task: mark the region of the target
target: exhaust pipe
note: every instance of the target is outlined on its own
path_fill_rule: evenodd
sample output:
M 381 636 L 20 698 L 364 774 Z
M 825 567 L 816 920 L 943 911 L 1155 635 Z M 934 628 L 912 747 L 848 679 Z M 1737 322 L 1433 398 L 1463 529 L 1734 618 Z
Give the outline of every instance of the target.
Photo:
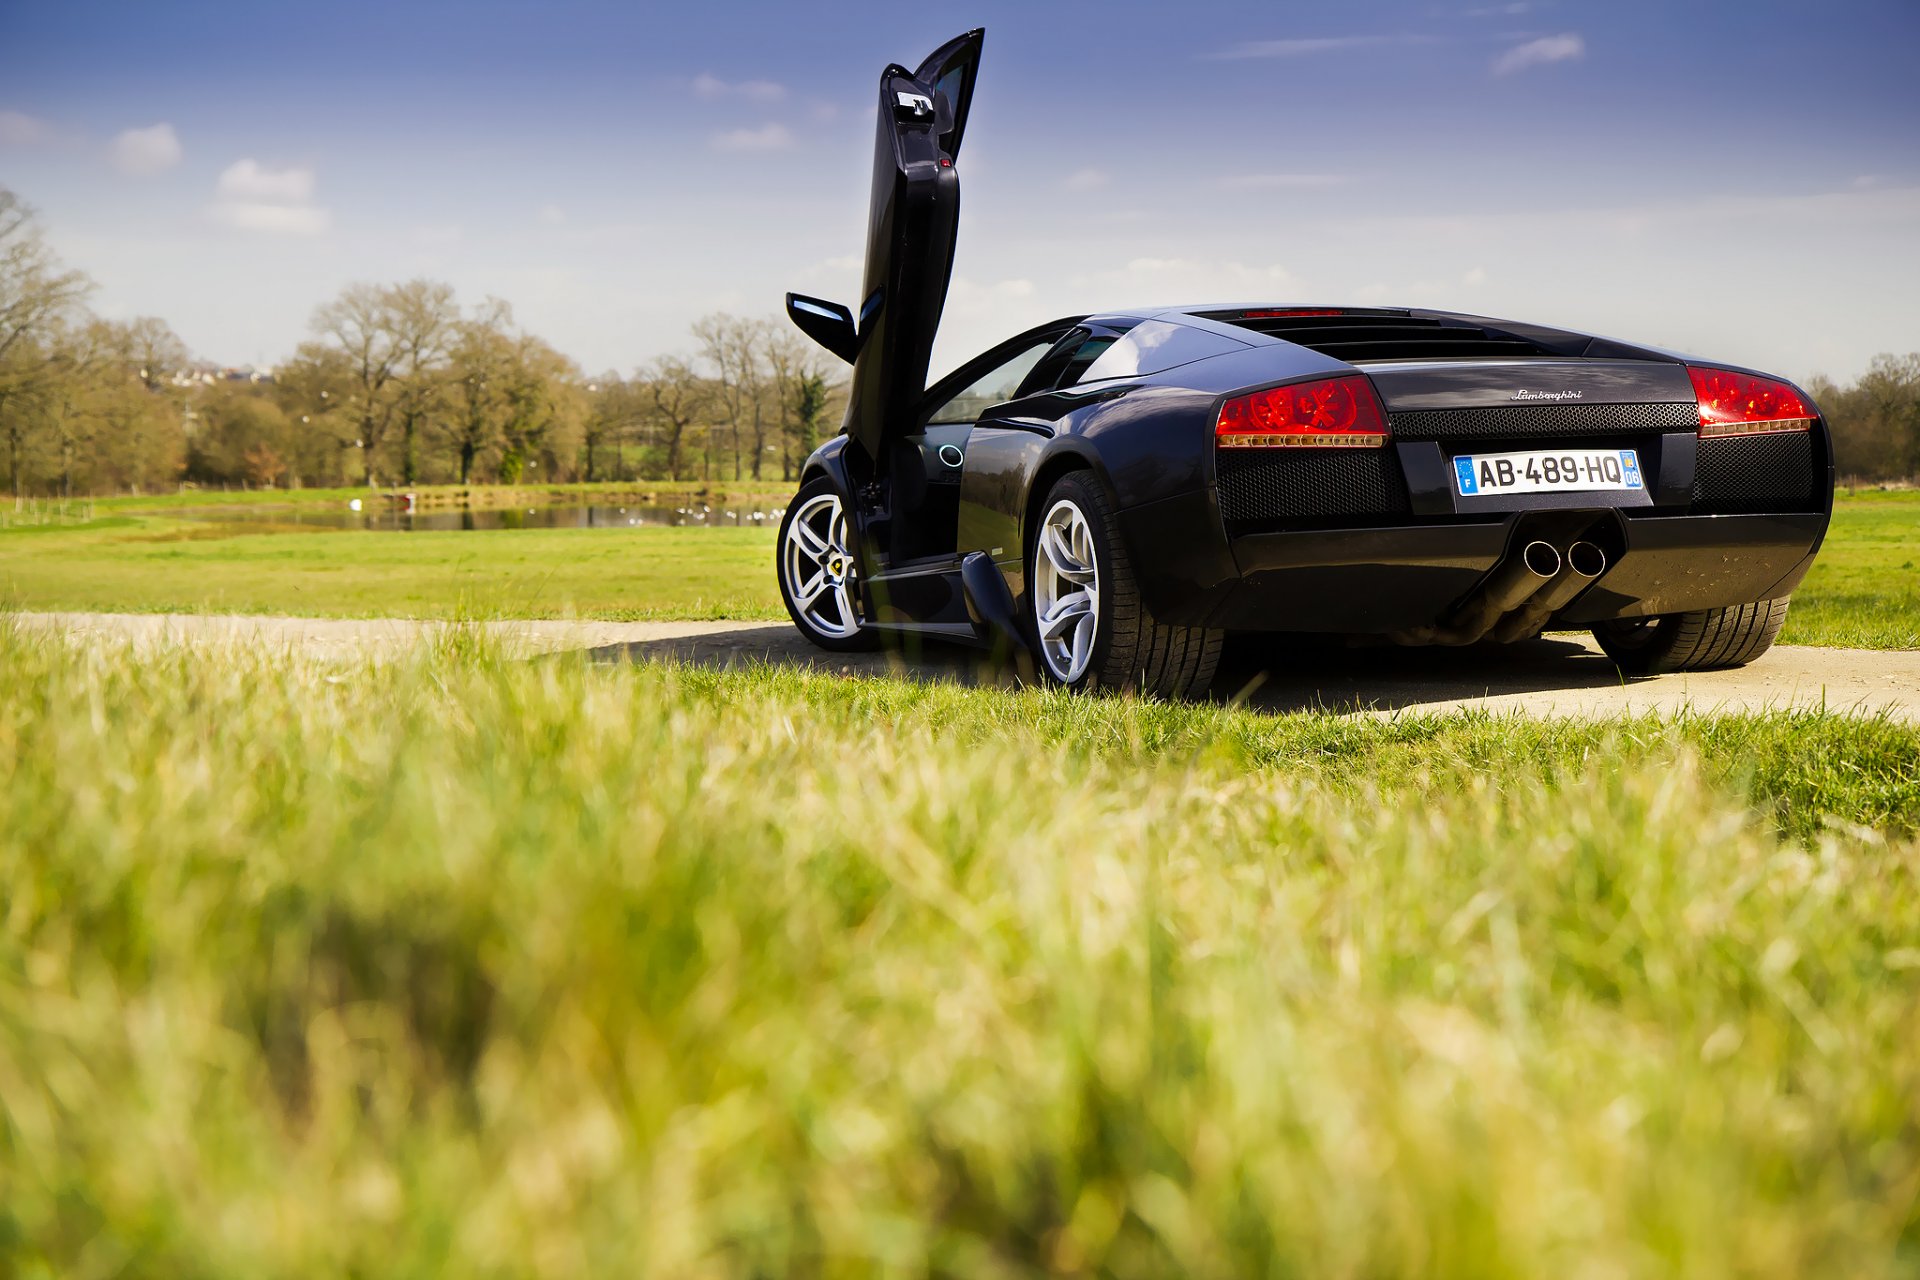
M 1527 544 L 1518 557 L 1497 569 L 1480 592 L 1470 599 L 1451 622 L 1450 629 L 1471 637 L 1462 643 L 1470 643 L 1484 636 L 1497 620 L 1541 591 L 1562 568 L 1562 558 L 1555 548 L 1545 541 L 1535 540 Z
M 1592 542 L 1580 541 L 1569 546 L 1564 566 L 1552 580 L 1525 601 L 1524 605 L 1500 621 L 1492 632 L 1492 638 L 1499 643 L 1511 643 L 1531 637 L 1541 630 L 1552 615 L 1567 604 L 1604 573 L 1607 567 L 1606 553 Z
M 1484 638 L 1497 621 L 1547 586 L 1561 568 L 1561 558 L 1557 550 L 1545 541 L 1535 540 L 1525 544 L 1519 555 L 1498 565 L 1481 588 L 1459 606 L 1447 622 L 1393 633 L 1392 640 L 1403 645 L 1468 646 Z

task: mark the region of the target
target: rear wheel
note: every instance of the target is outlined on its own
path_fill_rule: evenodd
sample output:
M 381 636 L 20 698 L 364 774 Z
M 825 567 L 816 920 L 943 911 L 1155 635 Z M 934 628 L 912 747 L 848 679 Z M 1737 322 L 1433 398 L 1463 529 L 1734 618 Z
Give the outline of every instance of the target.
M 848 536 L 848 525 L 844 501 L 830 480 L 821 477 L 802 486 L 784 515 L 777 545 L 777 575 L 782 597 L 795 626 L 814 644 L 826 650 L 844 652 L 876 648 L 878 634 L 860 621 L 857 608 L 858 584 Z
M 1731 607 L 1646 618 L 1603 622 L 1593 629 L 1600 647 L 1622 670 L 1631 674 L 1653 674 L 1737 667 L 1753 661 L 1771 648 L 1787 615 L 1790 597 Z
M 1042 515 L 1028 550 L 1028 600 L 1043 673 L 1052 682 L 1074 690 L 1113 689 L 1171 698 L 1199 696 L 1212 682 L 1225 633 L 1211 629 L 1163 625 L 1153 618 L 1140 598 L 1133 572 L 1105 491 L 1091 472 L 1073 472 L 1056 482 L 1041 507 Z

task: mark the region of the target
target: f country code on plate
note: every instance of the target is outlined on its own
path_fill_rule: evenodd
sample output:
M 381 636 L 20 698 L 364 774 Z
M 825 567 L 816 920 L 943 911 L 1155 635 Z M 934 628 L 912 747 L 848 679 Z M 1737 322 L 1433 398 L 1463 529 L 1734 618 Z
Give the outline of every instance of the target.
M 1463 496 L 1571 491 L 1643 490 L 1644 482 L 1635 449 L 1514 452 L 1457 456 L 1453 460 L 1459 494 Z

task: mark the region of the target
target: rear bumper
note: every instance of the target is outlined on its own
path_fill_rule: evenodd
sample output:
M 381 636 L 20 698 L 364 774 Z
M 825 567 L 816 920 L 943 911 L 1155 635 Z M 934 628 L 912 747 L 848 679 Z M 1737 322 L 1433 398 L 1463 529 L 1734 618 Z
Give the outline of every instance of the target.
M 1511 549 L 1532 536 L 1565 542 L 1581 536 L 1603 543 L 1611 560 L 1605 573 L 1554 618 L 1554 625 L 1585 625 L 1604 620 L 1724 607 L 1782 596 L 1799 584 L 1829 523 L 1826 513 L 1727 515 L 1641 515 L 1618 511 L 1526 513 L 1468 523 L 1247 534 L 1228 541 L 1238 577 L 1209 598 L 1204 615 L 1188 621 L 1234 630 L 1372 633 L 1431 625 L 1471 591 Z

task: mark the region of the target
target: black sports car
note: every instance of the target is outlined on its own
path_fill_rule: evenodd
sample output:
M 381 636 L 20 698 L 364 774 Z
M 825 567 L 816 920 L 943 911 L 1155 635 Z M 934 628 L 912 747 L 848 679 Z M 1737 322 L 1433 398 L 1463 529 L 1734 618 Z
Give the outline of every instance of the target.
M 863 297 L 858 309 L 789 293 L 787 311 L 801 329 L 853 366 L 845 431 L 810 456 L 779 535 L 778 582 L 796 626 L 822 648 L 852 650 L 901 632 L 1004 645 L 1035 658 L 1045 678 L 1075 688 L 1120 687 L 1175 697 L 1205 688 L 1230 630 L 1366 634 L 1410 644 L 1513 643 L 1551 627 L 1588 627 L 1624 671 L 1644 673 L 1744 664 L 1769 647 L 1828 527 L 1832 492 L 1830 435 L 1808 395 L 1774 376 L 1562 329 L 1431 310 L 1285 304 L 1159 308 L 1067 317 L 1016 335 L 927 387 L 929 354 L 948 288 L 960 196 L 957 167 L 983 40 L 978 29 L 943 46 L 912 71 L 892 64 L 882 73 Z

